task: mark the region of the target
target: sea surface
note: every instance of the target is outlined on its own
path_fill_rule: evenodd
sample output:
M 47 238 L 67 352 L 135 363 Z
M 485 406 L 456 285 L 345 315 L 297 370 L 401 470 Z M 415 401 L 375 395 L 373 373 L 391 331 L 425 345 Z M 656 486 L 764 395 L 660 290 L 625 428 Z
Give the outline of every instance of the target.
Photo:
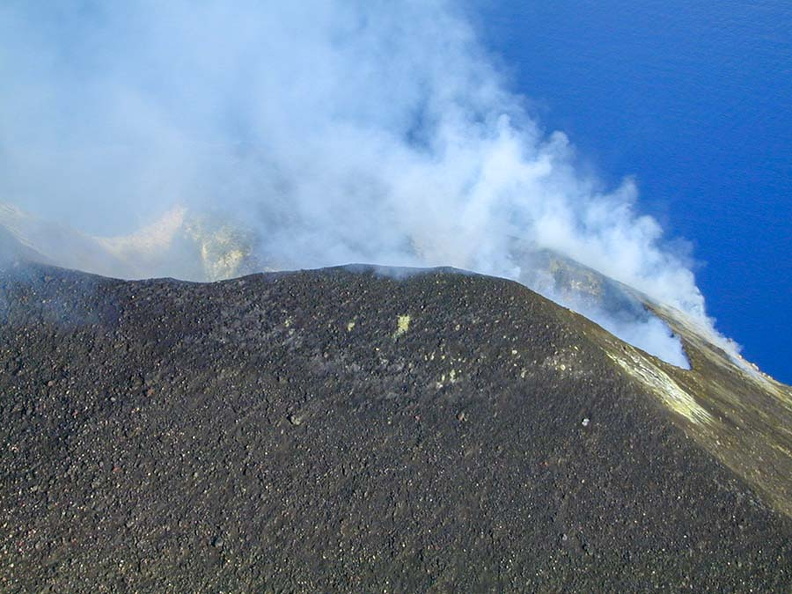
M 487 4 L 479 2 L 479 34 L 501 63 L 513 89 L 526 96 L 529 108 L 547 131 L 564 130 L 578 149 L 582 166 L 594 168 L 607 183 L 616 184 L 623 176 L 634 176 L 641 190 L 640 209 L 660 220 L 670 238 L 684 238 L 693 244 L 697 278 L 719 330 L 743 345 L 744 356 L 781 381 L 792 384 L 792 3 L 787 0 L 724 1 L 678 0 L 603 0 L 503 1 Z

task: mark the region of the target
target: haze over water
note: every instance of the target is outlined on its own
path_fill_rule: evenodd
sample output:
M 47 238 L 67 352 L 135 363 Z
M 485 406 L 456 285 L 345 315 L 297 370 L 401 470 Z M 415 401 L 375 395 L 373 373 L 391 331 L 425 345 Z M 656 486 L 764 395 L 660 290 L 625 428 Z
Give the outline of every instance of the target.
M 660 219 L 666 231 L 694 242 L 697 280 L 720 330 L 744 346 L 743 354 L 779 380 L 792 382 L 792 124 L 792 3 L 776 0 L 714 2 L 667 0 L 644 0 L 640 2 L 559 0 L 555 2 L 476 2 L 483 21 L 480 30 L 487 46 L 502 55 L 515 87 L 531 99 L 531 106 L 547 128 L 566 130 L 582 157 L 595 166 L 601 176 L 611 180 L 634 174 L 639 187 L 642 207 Z

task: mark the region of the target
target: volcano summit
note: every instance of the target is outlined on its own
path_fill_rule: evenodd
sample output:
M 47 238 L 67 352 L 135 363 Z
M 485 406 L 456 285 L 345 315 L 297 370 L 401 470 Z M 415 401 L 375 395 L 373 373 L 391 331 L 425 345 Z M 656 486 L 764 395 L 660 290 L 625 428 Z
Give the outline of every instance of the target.
M 0 279 L 0 588 L 4 591 L 306 591 L 669 591 L 786 591 L 792 586 L 792 438 L 792 390 L 736 361 L 671 309 L 655 310 L 681 338 L 693 369 L 680 369 L 624 343 L 590 321 L 511 281 L 436 268 L 396 279 L 392 271 L 363 267 L 255 275 L 206 285 L 169 280 L 119 281 L 14 259 Z

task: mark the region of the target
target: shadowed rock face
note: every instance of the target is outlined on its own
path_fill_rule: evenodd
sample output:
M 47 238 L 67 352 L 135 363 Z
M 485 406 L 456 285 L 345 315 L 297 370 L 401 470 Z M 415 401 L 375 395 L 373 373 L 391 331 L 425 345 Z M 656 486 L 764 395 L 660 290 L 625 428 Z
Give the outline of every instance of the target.
M 18 265 L 0 278 L 0 587 L 4 591 L 513 591 L 692 590 L 787 591 L 792 583 L 792 523 L 788 516 L 788 483 L 767 469 L 750 473 L 745 465 L 768 466 L 764 452 L 775 451 L 774 465 L 784 464 L 787 387 L 753 380 L 681 321 L 666 312 L 684 339 L 694 370 L 677 370 L 617 340 L 595 325 L 513 282 L 435 270 L 398 280 L 363 269 L 260 275 L 214 284 L 192 284 L 168 280 L 123 282 L 33 265 Z M 724 454 L 715 442 L 727 431 L 744 440 Z M 772 414 L 757 407 L 773 400 Z

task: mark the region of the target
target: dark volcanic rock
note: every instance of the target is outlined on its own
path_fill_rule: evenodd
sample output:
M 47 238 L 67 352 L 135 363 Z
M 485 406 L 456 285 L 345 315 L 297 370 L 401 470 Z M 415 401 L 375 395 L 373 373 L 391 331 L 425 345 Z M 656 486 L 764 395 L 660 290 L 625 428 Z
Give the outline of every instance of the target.
M 367 271 L 332 270 L 253 276 L 206 286 L 172 281 L 121 282 L 39 266 L 19 266 L 0 279 L 0 586 L 7 592 L 241 591 L 327 592 L 520 591 L 788 591 L 792 582 L 792 523 L 681 428 L 677 415 L 621 367 L 604 345 L 620 344 L 588 321 L 512 282 L 434 270 L 399 281 Z

